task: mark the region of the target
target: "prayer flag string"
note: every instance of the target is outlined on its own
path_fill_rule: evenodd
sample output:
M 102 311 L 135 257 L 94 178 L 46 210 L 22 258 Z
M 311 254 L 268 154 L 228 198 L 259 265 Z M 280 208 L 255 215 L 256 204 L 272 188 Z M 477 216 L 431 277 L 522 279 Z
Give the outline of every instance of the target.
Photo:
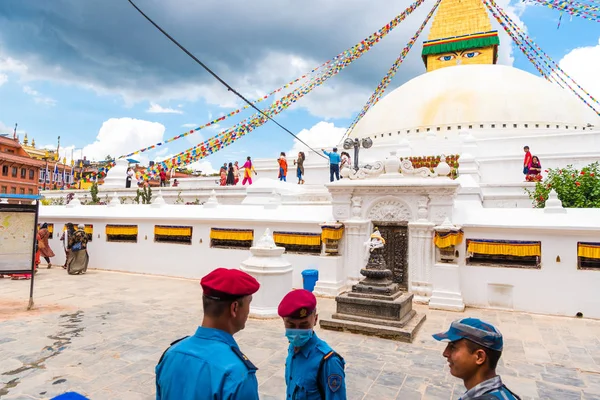
M 418 7 L 425 0 L 417 0 L 383 28 L 352 48 L 342 53 L 333 60 L 330 67 L 325 69 L 313 79 L 279 99 L 273 102 L 264 112 L 270 116 L 279 114 L 315 88 L 321 85 L 368 51 Z M 268 120 L 265 116 L 257 113 L 233 127 L 226 130 L 199 144 L 178 154 L 171 158 L 158 163 L 147 169 L 147 173 L 142 177 L 146 179 L 152 177 L 162 168 L 168 169 L 192 163 L 208 156 L 231 144 L 248 133 L 267 122 Z
M 255 104 L 263 101 L 275 94 L 294 85 L 319 70 L 324 68 L 331 68 L 337 60 L 342 59 L 352 54 L 360 54 L 373 46 L 386 36 L 413 11 L 426 0 L 417 0 L 405 10 L 377 31 L 373 33 L 359 43 L 340 53 L 333 58 L 314 68 L 309 72 L 279 88 L 275 89 L 252 103 Z M 126 158 L 150 150 L 154 149 L 165 144 L 187 136 L 197 132 L 202 129 L 223 121 L 228 118 L 238 114 L 242 111 L 250 107 L 250 104 L 213 120 L 191 130 L 166 140 L 133 152 L 119 157 L 119 159 Z
M 502 9 L 496 4 L 494 0 L 483 0 L 486 5 L 494 17 L 500 24 L 506 32 L 514 38 L 510 31 L 512 29 L 523 42 L 531 48 L 535 57 L 534 59 L 528 57 L 540 71 L 537 59 L 538 57 L 552 73 L 552 78 L 558 78 L 564 84 L 589 107 L 597 114 L 600 115 L 600 111 L 594 106 L 577 91 L 570 86 L 563 77 L 564 76 L 570 81 L 594 103 L 600 106 L 600 103 L 588 92 L 583 88 L 572 78 L 537 45 L 527 34 L 522 31 Z M 520 50 L 525 53 L 528 51 L 525 47 L 519 46 Z M 519 45 L 520 41 L 516 43 Z
M 530 2 L 553 9 L 566 12 L 574 16 L 580 17 L 591 21 L 600 22 L 600 6 L 591 4 L 582 3 L 582 2 L 562 0 L 529 0 Z
M 395 75 L 399 67 L 402 63 L 415 43 L 440 4 L 442 0 L 437 0 L 437 1 L 432 8 L 421 25 L 403 49 L 400 55 L 393 64 L 381 81 L 360 112 L 349 127 L 342 139 L 349 135 L 354 128 L 371 107 L 378 103 L 385 92 L 388 86 Z

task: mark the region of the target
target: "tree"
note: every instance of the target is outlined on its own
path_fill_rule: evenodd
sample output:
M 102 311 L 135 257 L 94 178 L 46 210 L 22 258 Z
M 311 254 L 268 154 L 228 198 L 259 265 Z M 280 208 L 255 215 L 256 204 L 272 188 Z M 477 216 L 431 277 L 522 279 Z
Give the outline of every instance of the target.
M 545 171 L 549 175 L 541 182 L 537 182 L 534 190 L 525 189 L 533 203 L 534 208 L 544 208 L 546 201 L 551 190 L 554 189 L 565 208 L 600 208 L 600 167 L 599 162 L 595 162 L 579 170 L 576 169 L 571 165 L 561 169 L 549 169 Z

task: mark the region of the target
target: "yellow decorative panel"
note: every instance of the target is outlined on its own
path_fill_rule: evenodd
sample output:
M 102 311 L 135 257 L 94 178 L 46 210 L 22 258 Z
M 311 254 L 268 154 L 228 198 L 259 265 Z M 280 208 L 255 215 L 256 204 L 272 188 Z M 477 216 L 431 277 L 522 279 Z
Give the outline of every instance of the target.
M 443 0 L 439 6 L 430 30 L 428 40 L 434 40 L 472 34 L 480 32 L 487 32 L 492 30 L 491 21 L 485 6 L 481 0 Z
M 452 66 L 461 65 L 486 64 L 495 64 L 495 51 L 493 46 L 483 48 L 471 49 L 457 52 L 453 52 L 438 54 L 434 54 L 426 56 L 427 73 L 438 69 Z

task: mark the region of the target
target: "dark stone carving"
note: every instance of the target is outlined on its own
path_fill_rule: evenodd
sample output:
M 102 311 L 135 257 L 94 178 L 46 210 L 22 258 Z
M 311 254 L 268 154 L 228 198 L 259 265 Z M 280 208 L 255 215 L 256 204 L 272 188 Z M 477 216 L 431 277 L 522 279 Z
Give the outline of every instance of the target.
M 391 225 L 383 224 L 378 225 L 381 235 L 386 241 L 386 245 L 383 249 L 383 256 L 393 275 L 392 281 L 400 285 L 401 289 L 408 290 L 408 227 L 405 225 Z
M 357 284 L 353 286 L 351 291 L 342 294 L 336 298 L 337 312 L 333 314 L 331 320 L 322 319 L 320 323 L 322 328 L 336 330 L 348 330 L 352 332 L 369 334 L 412 342 L 415 332 L 424 320 L 425 316 L 416 313 L 412 308 L 413 294 L 403 293 L 400 285 L 396 280 L 405 281 L 407 266 L 405 261 L 400 267 L 401 273 L 398 278 L 392 271 L 399 268 L 395 265 L 396 257 L 386 258 L 386 251 L 387 247 L 402 249 L 402 246 L 395 244 L 395 240 L 401 239 L 406 242 L 406 228 L 403 237 L 401 228 L 395 231 L 390 229 L 393 234 L 386 237 L 377 230 L 373 233 L 369 247 L 370 254 L 367 264 L 360 272 L 365 278 Z M 388 267 L 387 259 L 391 259 L 391 270 Z M 403 255 L 399 256 L 406 258 L 406 250 Z

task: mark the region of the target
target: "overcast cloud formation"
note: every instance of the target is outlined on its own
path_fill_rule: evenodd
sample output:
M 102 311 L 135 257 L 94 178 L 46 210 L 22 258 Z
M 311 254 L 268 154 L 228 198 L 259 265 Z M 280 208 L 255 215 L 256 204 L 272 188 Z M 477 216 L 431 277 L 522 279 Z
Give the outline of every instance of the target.
M 125 0 L 1 0 L 0 5 L 0 23 L 3 29 L 0 45 L 0 72 L 6 81 L 6 72 L 14 74 L 23 82 L 47 79 L 89 88 L 101 93 L 121 95 L 127 105 L 142 101 L 193 100 L 201 98 L 211 104 L 233 108 L 238 100 L 152 26 Z M 410 1 L 369 0 L 307 0 L 300 2 L 289 0 L 257 0 L 250 2 L 239 0 L 137 0 L 138 6 L 193 53 L 244 94 L 254 98 L 280 86 L 350 47 L 381 27 L 409 5 Z M 361 59 L 298 104 L 316 116 L 330 118 L 348 117 L 360 108 L 433 6 L 433 0 L 428 0 L 390 35 Z M 420 43 L 428 36 L 426 30 L 393 81 L 394 87 L 423 72 L 424 68 L 420 56 Z M 499 63 L 512 64 L 512 46 L 500 46 Z M 507 6 L 508 0 L 498 1 L 521 26 L 516 9 Z M 510 39 L 501 31 L 501 42 L 508 45 Z M 40 100 L 52 104 L 52 99 L 40 95 Z

